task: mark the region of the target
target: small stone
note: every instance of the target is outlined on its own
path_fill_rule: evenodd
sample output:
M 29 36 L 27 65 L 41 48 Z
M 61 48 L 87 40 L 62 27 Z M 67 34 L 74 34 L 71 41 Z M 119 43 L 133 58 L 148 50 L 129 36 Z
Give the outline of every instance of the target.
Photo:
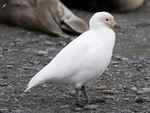
M 26 43 L 24 42 L 16 42 L 17 45 L 24 45 Z
M 98 106 L 93 104 L 94 105 L 87 105 L 83 108 L 89 110 L 94 110 L 98 108 Z
M 23 39 L 16 39 L 15 42 L 23 42 Z
M 50 41 L 45 41 L 45 44 L 48 45 L 54 45 L 56 44 Z
M 137 88 L 136 87 L 132 87 L 131 90 L 136 91 L 137 91 Z
M 0 46 L 0 53 L 3 53 L 3 50 Z
M 123 98 L 124 101 L 126 101 L 130 100 L 130 98 Z
M 142 88 L 138 90 L 137 89 L 137 94 L 150 93 L 150 88 Z
M 138 69 L 139 68 L 142 68 L 144 66 L 141 64 L 137 64 Z
M 116 58 L 114 59 L 121 60 L 122 57 L 120 55 L 116 55 L 115 57 Z
M 145 77 L 145 80 L 150 80 L 150 77 Z
M 6 65 L 7 68 L 12 68 L 14 66 L 10 65 Z
M 123 35 L 123 33 L 119 32 L 118 35 Z
M 28 70 L 31 68 L 29 67 L 26 66 L 22 67 L 23 69 Z
M 144 101 L 142 98 L 136 97 L 135 100 L 136 103 L 143 103 Z
M 77 93 L 75 92 L 77 91 L 74 90 L 70 91 L 69 95 L 70 94 L 72 96 L 73 96 Z
M 59 41 L 59 45 L 61 45 L 65 46 L 66 44 L 67 43 L 63 41 Z
M 63 105 L 58 108 L 63 109 L 69 108 L 69 105 Z
M 46 55 L 47 53 L 47 51 L 38 51 L 38 53 L 36 54 L 41 55 Z
M 121 110 L 121 113 L 132 113 L 131 110 Z
M 45 88 L 49 87 L 49 84 L 43 84 L 43 86 L 41 87 Z
M 81 111 L 83 109 L 81 108 L 76 108 L 73 110 L 77 111 Z
M 116 93 L 112 90 L 103 90 L 102 92 L 106 94 L 113 94 Z
M 142 88 L 143 92 L 145 93 L 149 93 L 150 92 L 150 88 Z
M 95 90 L 106 90 L 108 88 L 105 86 L 100 86 L 95 88 L 97 89 Z
M 1 53 L 0 55 L 0 58 L 4 57 Z
M 114 61 L 112 61 L 112 65 L 118 65 L 119 63 L 120 62 Z
M 137 90 L 137 94 L 143 94 L 143 91 L 141 90 Z
M 116 97 L 110 96 L 106 96 L 103 98 L 108 99 L 114 99 Z
M 120 58 L 125 61 L 130 60 L 127 58 Z
M 18 96 L 22 97 L 26 95 L 25 93 L 22 93 Z

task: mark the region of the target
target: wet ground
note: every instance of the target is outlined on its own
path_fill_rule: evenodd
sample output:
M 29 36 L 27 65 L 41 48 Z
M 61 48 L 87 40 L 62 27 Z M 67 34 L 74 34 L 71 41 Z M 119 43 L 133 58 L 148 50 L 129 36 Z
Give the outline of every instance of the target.
M 50 62 L 53 58 L 64 46 L 77 37 L 77 35 L 73 35 L 71 34 L 69 38 L 65 39 L 59 37 L 55 37 L 47 35 L 38 31 L 32 31 L 28 30 L 18 27 L 13 27 L 1 24 L 0 27 L 0 95 L 0 113 L 81 113 L 79 112 L 86 113 L 150 113 L 150 0 L 148 0 L 142 7 L 135 11 L 127 13 L 119 14 L 111 13 L 114 15 L 115 19 L 120 25 L 123 28 L 119 30 L 115 30 L 117 36 L 116 43 L 112 60 L 110 64 L 104 74 L 96 80 L 88 85 L 88 92 L 90 96 L 94 99 L 99 101 L 91 106 L 87 106 L 83 108 L 78 107 L 74 105 L 75 98 L 75 94 L 74 87 L 70 86 L 59 85 L 53 84 L 49 84 L 49 86 L 41 85 L 37 87 L 26 93 L 23 92 L 27 85 L 30 79 L 43 67 Z M 92 12 L 83 11 L 76 9 L 71 10 L 77 15 L 82 18 L 88 23 L 89 19 L 93 14 Z M 81 98 L 83 97 L 81 94 Z

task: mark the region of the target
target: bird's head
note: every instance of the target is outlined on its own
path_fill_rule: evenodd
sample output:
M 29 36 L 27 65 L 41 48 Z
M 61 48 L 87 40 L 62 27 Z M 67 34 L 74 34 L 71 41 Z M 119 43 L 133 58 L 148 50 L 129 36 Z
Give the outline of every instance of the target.
M 95 13 L 90 20 L 90 29 L 94 29 L 97 28 L 95 29 L 103 27 L 114 28 L 120 28 L 120 27 L 114 20 L 113 16 L 110 14 L 106 12 L 97 12 L 99 13 Z

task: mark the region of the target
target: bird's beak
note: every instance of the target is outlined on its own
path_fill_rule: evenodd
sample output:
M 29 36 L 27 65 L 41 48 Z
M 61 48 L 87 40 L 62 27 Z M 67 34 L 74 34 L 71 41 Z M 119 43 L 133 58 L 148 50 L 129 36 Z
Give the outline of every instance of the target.
M 117 24 L 118 23 L 114 21 L 110 23 L 110 27 L 113 28 L 122 28 Z

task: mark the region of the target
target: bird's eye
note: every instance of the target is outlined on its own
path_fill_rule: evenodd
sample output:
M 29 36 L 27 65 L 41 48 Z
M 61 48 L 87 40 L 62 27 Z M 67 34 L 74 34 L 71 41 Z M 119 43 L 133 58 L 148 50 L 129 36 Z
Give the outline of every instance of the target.
M 108 19 L 105 20 L 108 21 Z

